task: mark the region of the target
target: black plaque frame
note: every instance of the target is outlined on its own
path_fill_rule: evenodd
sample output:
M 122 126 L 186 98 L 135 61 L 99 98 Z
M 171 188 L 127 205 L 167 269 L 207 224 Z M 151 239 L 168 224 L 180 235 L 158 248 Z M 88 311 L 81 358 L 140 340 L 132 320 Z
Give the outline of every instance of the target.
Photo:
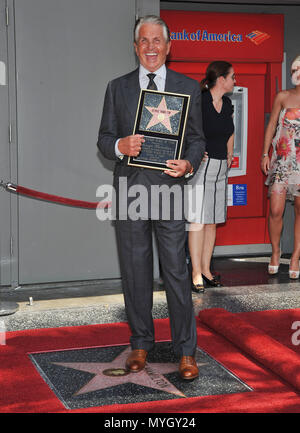
M 128 157 L 128 165 L 146 168 L 161 170 L 167 169 L 166 161 L 181 159 L 181 155 L 184 136 L 190 100 L 190 95 L 179 94 L 168 92 L 162 92 L 145 89 L 141 89 L 133 133 L 144 135 L 145 143 L 142 144 L 142 152 L 136 157 Z M 161 103 L 165 104 L 166 110 L 156 110 L 156 115 L 163 113 L 172 111 L 171 115 L 167 113 L 167 119 L 169 119 L 169 128 L 163 121 L 159 122 L 157 116 L 157 122 L 149 127 L 154 116 L 148 108 L 153 109 L 157 109 Z

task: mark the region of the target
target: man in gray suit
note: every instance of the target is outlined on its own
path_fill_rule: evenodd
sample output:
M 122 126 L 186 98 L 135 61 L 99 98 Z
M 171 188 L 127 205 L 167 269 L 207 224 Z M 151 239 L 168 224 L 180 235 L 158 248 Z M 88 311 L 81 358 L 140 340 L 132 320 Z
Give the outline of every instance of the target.
M 198 368 L 194 357 L 197 344 L 196 324 L 192 301 L 191 286 L 185 256 L 185 222 L 183 213 L 180 219 L 174 217 L 177 199 L 173 201 L 169 218 L 161 216 L 161 201 L 154 205 L 151 196 L 151 187 L 165 185 L 169 188 L 177 184 L 182 195 L 187 176 L 196 171 L 204 154 L 205 142 L 202 130 L 201 95 L 199 84 L 190 78 L 166 68 L 165 64 L 170 48 L 170 37 L 168 28 L 162 19 L 155 16 L 145 16 L 136 23 L 134 34 L 134 46 L 140 65 L 138 69 L 109 83 L 106 92 L 97 146 L 106 158 L 117 161 L 114 172 L 114 185 L 117 195 L 117 204 L 127 193 L 131 186 L 143 186 L 149 194 L 149 203 L 145 203 L 145 210 L 140 219 L 132 219 L 119 208 L 116 217 L 116 228 L 126 313 L 132 333 L 131 340 L 132 351 L 127 360 L 126 367 L 132 372 L 139 372 L 144 368 L 147 356 L 154 344 L 154 328 L 152 315 L 153 295 L 153 275 L 152 228 L 154 228 L 157 239 L 159 256 L 167 297 L 173 346 L 175 354 L 180 357 L 179 372 L 183 379 L 193 379 L 198 376 Z M 162 171 L 145 168 L 134 167 L 127 164 L 129 156 L 134 157 L 140 153 L 144 140 L 142 135 L 133 135 L 136 112 L 141 88 L 186 94 L 191 96 L 183 149 L 183 159 L 168 161 L 166 170 Z M 154 218 L 149 212 L 149 207 L 158 207 L 158 217 Z M 126 190 L 121 192 L 120 179 L 126 179 Z M 130 208 L 130 200 L 127 196 L 128 201 L 126 210 Z

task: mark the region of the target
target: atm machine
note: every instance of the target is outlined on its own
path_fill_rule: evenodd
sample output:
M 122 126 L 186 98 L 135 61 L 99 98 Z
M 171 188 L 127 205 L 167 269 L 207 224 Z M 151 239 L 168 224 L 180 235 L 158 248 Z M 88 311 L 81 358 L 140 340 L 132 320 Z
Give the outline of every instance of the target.
M 235 86 L 232 94 L 228 94 L 232 102 L 234 111 L 233 115 L 235 130 L 235 139 L 234 144 L 233 159 L 231 167 L 229 171 L 229 177 L 235 177 L 239 176 L 246 175 L 247 169 L 247 145 L 248 133 L 247 135 L 248 127 L 248 89 L 244 87 Z
M 235 128 L 235 137 L 232 164 L 228 175 L 229 179 L 233 177 L 244 176 L 247 172 L 247 147 L 248 133 L 247 135 L 248 127 L 248 88 L 237 86 L 239 87 L 234 87 L 233 93 L 227 95 L 232 101 L 234 112 L 233 117 Z M 228 193 L 227 206 L 243 206 L 247 205 L 247 184 L 236 184 L 228 182 Z
M 229 173 L 228 198 L 228 218 L 226 222 L 217 226 L 215 255 L 255 253 L 267 253 L 271 251 L 267 228 L 268 210 L 267 188 L 264 184 L 265 178 L 260 168 L 260 161 L 263 143 L 266 116 L 270 113 L 275 95 L 281 88 L 281 81 L 283 54 L 283 42 L 284 26 L 283 15 L 277 14 L 212 13 L 206 12 L 161 10 L 161 16 L 169 26 L 171 37 L 171 48 L 168 60 L 168 67 L 195 79 L 201 81 L 210 62 L 216 60 L 224 60 L 233 64 L 236 76 L 236 86 L 230 97 L 234 106 L 235 140 L 233 163 Z

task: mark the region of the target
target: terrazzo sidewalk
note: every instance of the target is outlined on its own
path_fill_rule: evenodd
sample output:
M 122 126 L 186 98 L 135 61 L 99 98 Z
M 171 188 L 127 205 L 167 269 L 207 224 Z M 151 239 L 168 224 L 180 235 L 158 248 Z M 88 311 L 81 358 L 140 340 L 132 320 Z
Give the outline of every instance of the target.
M 17 302 L 19 307 L 16 313 L 0 317 L 2 323 L 7 331 L 13 331 L 29 329 L 109 323 L 126 321 L 121 284 L 121 280 L 102 280 L 88 284 L 78 283 L 67 285 L 61 284 L 54 288 L 50 284 L 37 287 L 30 287 L 0 292 L 2 301 Z M 214 268 L 221 273 L 224 287 L 220 288 L 207 287 L 204 294 L 193 294 L 194 309 L 196 316 L 200 310 L 210 308 L 224 308 L 231 312 L 240 312 L 300 308 L 300 280 L 291 281 L 288 277 L 288 260 L 283 258 L 278 276 L 269 276 L 265 270 L 269 257 L 251 257 L 238 259 L 214 259 Z M 154 319 L 168 317 L 168 313 L 165 293 L 161 286 L 155 282 L 153 313 Z M 31 306 L 28 298 L 33 298 Z M 243 285 L 239 284 L 243 280 Z

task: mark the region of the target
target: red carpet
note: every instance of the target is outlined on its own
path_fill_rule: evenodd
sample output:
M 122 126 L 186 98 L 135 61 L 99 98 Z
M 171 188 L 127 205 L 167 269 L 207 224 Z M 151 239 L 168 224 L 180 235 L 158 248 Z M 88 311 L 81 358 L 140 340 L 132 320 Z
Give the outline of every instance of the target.
M 258 328 L 259 320 L 254 320 L 256 326 L 251 325 L 249 322 L 245 321 L 245 315 L 243 315 L 243 319 L 236 314 L 230 313 L 221 309 L 205 310 L 199 313 L 200 320 L 212 329 L 232 342 L 238 347 L 263 365 L 271 370 L 280 377 L 284 379 L 298 391 L 300 391 L 300 356 L 293 349 L 299 346 L 293 345 L 292 349 L 285 346 L 291 344 L 291 339 L 283 341 L 283 344 Z M 280 320 L 280 314 L 273 312 L 274 319 L 277 323 L 277 327 L 281 331 L 283 326 L 287 326 Z M 292 322 L 290 322 L 288 329 L 290 332 Z M 267 319 L 264 317 L 264 324 Z M 281 334 L 281 338 L 286 334 Z
M 7 333 L 5 346 L 0 346 L 1 371 L 0 382 L 0 412 L 17 413 L 23 412 L 50 413 L 67 412 L 140 413 L 245 413 L 249 412 L 262 413 L 300 413 L 300 371 L 299 346 L 292 345 L 291 336 L 296 331 L 291 329 L 292 323 L 300 320 L 300 309 L 232 314 L 220 309 L 203 310 L 198 316 L 198 346 L 253 388 L 253 392 L 248 392 L 200 397 L 129 404 L 122 404 L 73 410 L 66 409 L 40 375 L 27 355 L 33 352 L 45 352 L 101 346 L 128 344 L 130 332 L 126 323 L 32 330 Z M 168 319 L 155 320 L 157 342 L 170 340 Z

